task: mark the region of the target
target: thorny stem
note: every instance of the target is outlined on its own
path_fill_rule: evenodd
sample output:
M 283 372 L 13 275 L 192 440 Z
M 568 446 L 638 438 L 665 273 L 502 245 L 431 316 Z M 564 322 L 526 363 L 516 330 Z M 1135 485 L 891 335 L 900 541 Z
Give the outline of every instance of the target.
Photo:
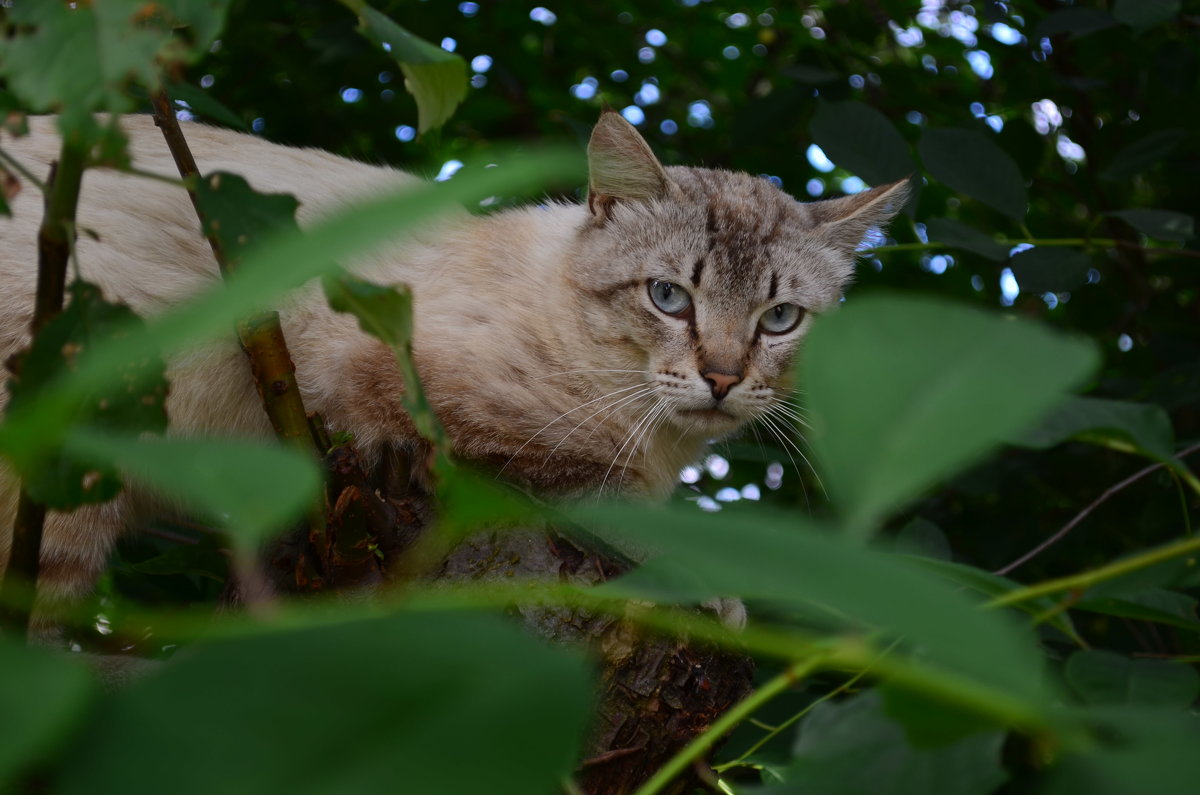
M 687 768 L 692 762 L 702 757 L 709 748 L 745 718 L 752 714 L 769 701 L 795 684 L 811 675 L 821 667 L 824 660 L 820 652 L 791 665 L 741 702 L 728 710 L 705 731 L 676 754 L 656 772 L 654 776 L 639 788 L 634 795 L 655 795 Z
M 62 311 L 68 265 L 73 243 L 74 219 L 89 148 L 78 139 L 63 140 L 59 161 L 53 166 L 46 183 L 45 210 L 38 236 L 38 275 L 31 331 L 34 337 L 52 319 Z M 22 485 L 19 496 L 8 562 L 0 586 L 0 625 L 14 636 L 27 636 L 30 625 L 40 565 L 40 554 L 46 509 L 35 501 Z
M 1108 499 L 1139 480 L 1162 467 L 1166 466 L 1166 462 L 1159 462 L 1142 469 L 1110 487 L 1072 518 L 1066 525 L 1025 554 L 992 573 L 999 575 L 1006 575 L 1035 557 L 1046 549 L 1055 544 L 1063 538 L 1094 510 Z M 1175 459 L 1181 459 L 1200 449 L 1200 442 L 1175 454 Z M 1190 480 L 1185 478 L 1183 479 L 1196 490 L 1194 475 Z M 1172 472 L 1179 475 L 1173 467 Z M 1185 520 L 1187 515 L 1185 502 Z

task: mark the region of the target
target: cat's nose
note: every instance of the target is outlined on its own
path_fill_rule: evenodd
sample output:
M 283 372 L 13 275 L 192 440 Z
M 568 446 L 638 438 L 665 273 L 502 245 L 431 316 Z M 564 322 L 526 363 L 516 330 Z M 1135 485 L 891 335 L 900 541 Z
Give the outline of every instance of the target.
M 724 398 L 732 387 L 739 383 L 742 379 L 741 373 L 733 374 L 716 371 L 701 372 L 702 377 L 709 383 L 714 398 L 720 400 Z

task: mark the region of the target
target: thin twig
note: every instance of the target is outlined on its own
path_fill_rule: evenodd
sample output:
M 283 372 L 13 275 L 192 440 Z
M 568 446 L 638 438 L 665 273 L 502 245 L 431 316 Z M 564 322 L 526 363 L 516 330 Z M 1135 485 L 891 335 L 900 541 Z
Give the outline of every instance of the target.
M 1035 557 L 1048 548 L 1061 540 L 1094 510 L 1108 499 L 1149 474 L 1165 466 L 1165 462 L 1159 462 L 1146 467 L 1105 490 L 1091 503 L 1083 509 L 1058 531 L 1031 550 L 993 573 L 1001 576 L 1006 575 Z M 1200 442 L 1177 453 L 1174 458 L 1181 459 L 1200 449 Z

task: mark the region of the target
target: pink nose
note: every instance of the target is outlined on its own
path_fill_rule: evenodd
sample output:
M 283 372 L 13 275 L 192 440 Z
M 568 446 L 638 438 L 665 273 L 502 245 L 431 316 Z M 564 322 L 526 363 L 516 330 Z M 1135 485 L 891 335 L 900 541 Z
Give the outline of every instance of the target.
M 741 374 L 730 374 L 717 371 L 709 371 L 701 373 L 702 377 L 710 384 L 711 390 L 714 398 L 720 400 L 724 398 L 732 387 L 739 383 L 742 379 Z

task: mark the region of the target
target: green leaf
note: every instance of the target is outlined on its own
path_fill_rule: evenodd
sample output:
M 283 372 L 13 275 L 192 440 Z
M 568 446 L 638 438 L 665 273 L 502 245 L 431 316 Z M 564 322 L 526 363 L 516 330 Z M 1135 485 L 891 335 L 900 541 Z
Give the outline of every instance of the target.
M 994 598 L 1022 588 L 1022 584 L 1010 579 L 972 566 L 920 555 L 910 555 L 901 558 L 909 563 L 990 598 Z M 1023 601 L 1013 607 L 1034 616 L 1041 616 L 1052 613 L 1059 604 L 1053 595 Z M 1045 622 L 1075 641 L 1081 642 L 1068 613 L 1059 611 Z
M 799 517 L 746 506 L 717 515 L 705 514 L 688 505 L 663 510 L 614 505 L 576 511 L 585 524 L 601 523 L 600 536 L 620 548 L 640 548 L 652 553 L 651 565 L 660 558 L 722 596 L 767 599 L 804 608 L 812 604 L 841 613 L 845 622 L 881 628 L 885 637 L 903 637 L 935 677 L 961 675 L 994 689 L 997 700 L 1015 699 L 1027 709 L 1040 710 L 1045 693 L 1039 653 L 1035 650 L 1032 635 L 1001 611 L 981 611 L 975 601 L 952 585 L 930 576 L 896 556 L 854 546 L 843 538 L 806 527 Z
M 1028 201 L 1024 180 L 1014 160 L 988 136 L 976 130 L 946 129 L 929 128 L 922 132 L 918 146 L 921 158 L 932 176 L 953 190 L 963 193 L 984 203 L 1019 221 L 1024 217 Z
M 1172 151 L 1187 138 L 1187 133 L 1180 129 L 1168 129 L 1151 133 L 1120 150 L 1098 174 L 1101 179 L 1116 181 L 1130 178 L 1153 166 L 1163 162 Z
M 802 366 L 817 449 L 825 463 L 825 481 L 848 530 L 861 538 L 871 533 L 879 520 L 943 478 L 952 475 L 1028 425 L 1061 400 L 1062 393 L 1083 381 L 1096 365 L 1098 353 L 1089 341 L 1057 334 L 1040 325 L 929 298 L 875 294 L 850 300 L 844 308 L 817 323 L 806 345 Z
M 960 222 L 944 218 L 930 218 L 926 222 L 929 240 L 944 243 L 953 247 L 973 252 L 987 259 L 998 262 L 1008 259 L 1010 246 L 996 241 L 993 237 Z
M 73 6 L 61 2 L 18 3 L 6 12 L 16 34 L 0 41 L 0 76 L 7 78 L 8 88 L 34 112 L 59 112 L 59 127 L 67 137 L 82 133 L 94 141 L 101 127 L 91 114 L 98 111 L 121 113 L 133 108 L 126 90 L 133 83 L 155 91 L 159 84 L 159 69 L 183 63 L 204 52 L 221 27 L 227 0 L 174 0 L 149 4 L 143 0 L 106 0 L 102 3 L 80 3 Z M 195 46 L 189 49 L 171 28 L 188 25 L 195 35 Z
M 232 128 L 246 132 L 251 130 L 240 117 L 222 103 L 215 99 L 208 91 L 186 82 L 179 82 L 171 85 L 168 90 L 170 98 L 174 101 L 186 103 L 192 113 L 226 125 Z
M 388 50 L 399 65 L 406 79 L 405 86 L 416 100 L 419 117 L 418 128 L 421 133 L 442 126 L 452 115 L 457 106 L 465 99 L 468 85 L 466 64 L 461 58 L 413 35 L 383 14 L 364 4 L 356 10 L 360 20 L 359 31 L 370 40 Z
M 204 233 L 217 239 L 230 271 L 235 270 L 259 241 L 274 233 L 299 231 L 294 217 L 299 204 L 291 194 L 262 194 L 253 190 L 242 176 L 225 172 L 215 172 L 198 181 L 195 187 L 196 202 L 203 219 Z
M 1049 795 L 1193 795 L 1200 776 L 1200 756 L 1194 752 L 1200 740 L 1200 721 L 1177 710 L 1119 709 L 1109 707 L 1088 709 L 1079 716 L 1099 725 L 1094 734 L 1105 740 L 1093 744 L 1088 750 L 1069 753 L 1057 760 L 1044 777 L 1044 787 L 1038 790 Z
M 82 428 L 73 431 L 66 441 L 69 450 L 80 457 L 113 462 L 131 479 L 201 514 L 218 525 L 227 528 L 244 549 L 250 549 L 302 517 L 320 491 L 322 476 L 315 460 L 292 449 L 233 439 L 166 439 L 122 437 Z
M 1091 704 L 1124 704 L 1152 707 L 1190 708 L 1200 691 L 1200 675 L 1189 665 L 1161 660 L 1143 659 L 1131 659 L 1112 652 L 1100 650 L 1076 651 L 1068 660 L 1064 670 L 1066 681 L 1081 698 Z
M 11 396 L 9 413 L 38 406 L 44 388 L 65 371 L 77 370 L 105 342 L 117 344 L 144 329 L 144 324 L 126 305 L 105 302 L 97 285 L 77 280 L 69 286 L 70 299 L 64 311 L 49 322 L 36 337 L 30 350 L 20 358 L 16 376 L 7 383 Z M 161 358 L 135 356 L 114 364 L 116 381 L 104 389 L 75 395 L 70 422 L 87 424 L 110 431 L 162 433 L 167 429 L 165 402 L 168 386 Z M 112 463 L 101 459 L 83 461 L 63 450 L 46 451 L 33 460 L 17 461 L 27 490 L 37 500 L 50 507 L 62 509 L 109 500 L 120 491 L 121 481 Z
M 907 740 L 903 728 L 885 714 L 879 693 L 869 691 L 839 703 L 827 702 L 817 705 L 802 723 L 792 762 L 784 773 L 788 784 L 765 788 L 762 795 L 783 795 L 791 793 L 820 793 L 824 795 L 901 795 L 907 793 L 937 793 L 941 795 L 989 795 L 1009 778 L 1000 764 L 1004 733 L 998 732 L 976 735 L 939 748 L 914 748 Z
M 583 175 L 582 158 L 575 152 L 549 150 L 519 158 L 492 153 L 488 160 L 501 164 L 445 183 L 416 187 L 409 185 L 387 195 L 347 207 L 303 232 L 279 232 L 256 248 L 231 278 L 188 302 L 153 318 L 145 328 L 119 341 L 95 348 L 93 355 L 41 393 L 37 402 L 18 411 L 10 407 L 0 431 L 0 450 L 15 460 L 29 461 L 60 442 L 75 413 L 80 394 L 103 388 L 118 380 L 124 363 L 193 345 L 220 334 L 228 334 L 238 320 L 307 281 L 336 269 L 336 263 L 388 240 L 394 240 L 447 210 L 537 185 L 546 180 Z
M 1042 19 L 1034 29 L 1033 38 L 1038 39 L 1055 36 L 1065 33 L 1073 40 L 1104 29 L 1115 27 L 1118 23 L 1111 15 L 1102 10 L 1092 8 L 1080 7 L 1060 9 L 1052 12 Z
M 1149 29 L 1172 19 L 1182 11 L 1182 0 L 1115 0 L 1112 9 L 1112 15 L 1116 20 L 1133 28 L 1136 32 L 1141 33 Z
M 336 311 L 351 314 L 358 320 L 360 328 L 388 345 L 392 350 L 405 385 L 405 393 L 399 397 L 420 435 L 444 452 L 448 446 L 444 429 L 428 403 L 413 360 L 412 341 L 412 293 L 407 287 L 385 287 L 376 285 L 345 273 L 324 278 L 323 285 L 330 307 Z
M 9 787 L 33 766 L 47 761 L 81 723 L 90 707 L 96 691 L 92 678 L 79 660 L 70 659 L 64 654 L 28 647 L 22 644 L 0 639 L 0 716 L 0 791 L 9 792 Z
M 1200 631 L 1200 619 L 1197 615 L 1197 600 L 1189 595 L 1160 588 L 1150 588 L 1121 596 L 1087 596 L 1072 606 L 1076 609 L 1107 615 L 1159 623 L 1194 631 Z
M 108 700 L 98 724 L 64 762 L 57 793 L 94 793 L 98 782 L 120 781 L 123 793 L 161 793 L 165 781 L 175 793 L 361 793 L 403 791 L 427 795 L 477 793 L 524 795 L 560 793 L 559 779 L 571 772 L 593 706 L 587 667 L 579 656 L 536 640 L 497 616 L 430 612 L 295 631 L 280 630 L 256 636 L 219 641 L 192 649 L 155 675 L 134 683 Z
M 1019 252 L 1011 258 L 1010 266 L 1021 290 L 1033 294 L 1067 292 L 1085 283 L 1091 264 L 1091 257 L 1085 252 L 1059 247 L 1036 247 Z
M 1018 444 L 1037 449 L 1047 449 L 1068 440 L 1089 441 L 1104 444 L 1108 441 L 1115 441 L 1127 448 L 1158 461 L 1174 462 L 1174 434 L 1170 419 L 1165 410 L 1156 405 L 1090 397 L 1069 397 L 1043 417 L 1038 424 L 1022 432 L 1018 438 Z
M 877 109 L 857 101 L 831 102 L 820 101 L 810 124 L 810 132 L 814 140 L 833 162 L 857 175 L 870 185 L 881 185 L 911 176 L 916 170 L 916 166 L 908 145 L 889 119 Z
M 1195 222 L 1191 215 L 1173 211 L 1137 208 L 1126 210 L 1106 213 L 1122 219 L 1139 231 L 1153 238 L 1184 242 L 1195 235 Z
M 953 555 L 949 542 L 941 528 L 932 522 L 921 517 L 914 517 L 898 533 L 893 545 L 893 550 L 898 554 L 907 554 L 948 561 L 952 559 Z
M 153 576 L 188 575 L 202 577 L 224 584 L 228 578 L 228 559 L 222 554 L 213 534 L 204 534 L 196 545 L 182 544 L 171 548 L 161 554 L 146 560 L 126 564 L 127 568 L 138 573 Z

